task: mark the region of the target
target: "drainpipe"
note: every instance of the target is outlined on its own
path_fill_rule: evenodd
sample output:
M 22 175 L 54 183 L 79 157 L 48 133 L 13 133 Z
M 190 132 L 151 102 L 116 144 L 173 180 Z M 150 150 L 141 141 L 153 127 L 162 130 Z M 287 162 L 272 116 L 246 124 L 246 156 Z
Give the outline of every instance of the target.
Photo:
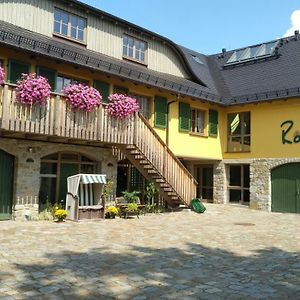
M 171 101 L 167 103 L 167 117 L 166 132 L 166 144 L 169 148 L 169 119 L 170 105 L 173 103 L 178 102 L 180 96 L 181 95 L 177 94 L 176 99 Z

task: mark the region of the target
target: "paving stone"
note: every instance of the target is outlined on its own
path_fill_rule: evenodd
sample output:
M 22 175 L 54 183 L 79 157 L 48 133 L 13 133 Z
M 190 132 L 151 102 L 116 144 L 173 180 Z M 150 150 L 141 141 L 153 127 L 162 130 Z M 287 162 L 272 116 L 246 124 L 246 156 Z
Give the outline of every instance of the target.
M 300 215 L 286 214 L 275 214 L 250 210 L 240 206 L 206 204 L 208 210 L 203 214 L 178 212 L 163 214 L 151 214 L 128 220 L 121 219 L 83 222 L 66 222 L 58 225 L 51 222 L 16 222 L 8 221 L 0 222 L 0 299 L 75 299 L 136 299 L 206 299 L 210 300 L 237 299 L 300 299 L 300 235 L 295 234 L 295 229 L 300 227 Z M 237 226 L 236 223 L 251 223 L 255 226 Z

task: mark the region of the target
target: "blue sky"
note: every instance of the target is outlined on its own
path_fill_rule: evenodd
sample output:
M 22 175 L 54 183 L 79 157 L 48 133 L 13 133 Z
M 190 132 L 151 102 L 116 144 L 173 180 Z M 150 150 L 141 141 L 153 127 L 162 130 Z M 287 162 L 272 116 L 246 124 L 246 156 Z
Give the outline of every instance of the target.
M 289 33 L 300 27 L 300 0 L 253 0 L 249 1 L 233 0 L 221 1 L 223 0 L 186 0 L 184 1 L 174 0 L 81 0 L 88 4 L 167 37 L 177 43 L 205 54 L 212 54 L 220 52 L 222 48 L 233 49 L 275 39 L 283 36 L 290 29 Z M 291 23 L 291 16 L 293 12 L 293 23 L 293 27 Z

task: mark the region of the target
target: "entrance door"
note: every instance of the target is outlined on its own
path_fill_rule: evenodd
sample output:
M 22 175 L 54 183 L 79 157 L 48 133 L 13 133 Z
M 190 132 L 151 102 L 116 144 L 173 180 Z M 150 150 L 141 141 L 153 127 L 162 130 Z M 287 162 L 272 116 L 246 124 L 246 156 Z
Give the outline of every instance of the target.
M 79 168 L 78 164 L 65 163 L 61 163 L 60 171 L 60 175 L 59 190 L 58 201 L 62 201 L 61 200 L 65 201 L 66 197 L 67 189 L 67 179 L 70 175 L 71 176 L 75 175 L 79 173 Z
M 277 212 L 281 212 L 300 213 L 300 163 L 293 163 L 280 166 L 271 171 L 272 193 L 272 211 Z
M 11 219 L 12 209 L 13 188 L 14 174 L 14 157 L 11 155 L 1 150 L 0 151 L 0 220 L 2 220 Z
M 197 178 L 198 184 L 197 193 L 197 197 L 212 203 L 213 199 L 213 166 L 209 165 L 210 166 L 198 166 L 197 169 Z

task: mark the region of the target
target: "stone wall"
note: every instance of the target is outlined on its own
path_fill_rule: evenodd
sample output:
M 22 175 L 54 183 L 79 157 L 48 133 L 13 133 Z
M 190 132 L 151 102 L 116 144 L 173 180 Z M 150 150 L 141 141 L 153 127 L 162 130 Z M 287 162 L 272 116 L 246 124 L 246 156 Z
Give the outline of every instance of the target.
M 219 204 L 227 203 L 227 176 L 226 167 L 223 161 L 214 164 L 213 181 L 214 186 L 213 191 L 213 202 Z
M 300 162 L 300 158 L 282 158 L 272 159 L 267 158 L 263 159 L 254 159 L 250 165 L 250 207 L 256 209 L 262 210 L 271 211 L 271 170 L 276 167 L 283 164 L 295 162 Z
M 40 162 L 41 158 L 50 154 L 58 152 L 77 152 L 88 157 L 98 163 L 97 168 L 98 173 L 105 174 L 116 183 L 117 177 L 117 160 L 113 155 L 111 149 L 107 149 L 103 148 L 56 143 L 42 142 L 23 140 L 0 138 L 0 148 L 10 154 L 15 156 L 14 197 L 13 201 L 14 207 L 19 212 L 14 214 L 15 218 L 19 219 L 22 214 L 21 212 L 21 206 L 15 206 L 26 202 L 27 208 L 31 205 L 33 212 L 36 204 L 34 199 L 38 199 L 40 183 Z M 21 219 L 25 219 L 22 216 Z

